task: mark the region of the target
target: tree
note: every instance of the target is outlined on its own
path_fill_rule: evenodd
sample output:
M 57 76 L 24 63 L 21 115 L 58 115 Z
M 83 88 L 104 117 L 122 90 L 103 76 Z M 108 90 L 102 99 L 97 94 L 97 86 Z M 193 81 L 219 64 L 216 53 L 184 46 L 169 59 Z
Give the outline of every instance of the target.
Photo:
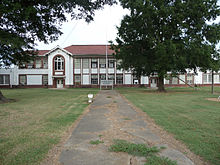
M 190 69 L 196 71 L 197 68 L 206 69 L 211 67 L 213 59 L 213 54 L 215 54 L 215 60 L 219 60 L 219 53 L 214 45 L 219 42 L 220 36 L 220 23 L 207 24 L 208 21 L 215 20 L 220 13 L 220 10 L 216 0 L 147 0 L 120 0 L 122 6 L 130 10 L 130 14 L 124 17 L 118 29 L 118 35 L 116 39 L 117 44 L 112 46 L 116 53 L 116 58 L 121 61 L 120 68 L 126 69 L 132 69 L 133 73 L 138 76 L 143 75 L 149 76 L 153 74 L 158 74 L 158 91 L 165 91 L 164 84 L 164 78 L 168 72 L 175 74 L 186 72 L 186 69 Z
M 38 0 L 24 0 L 20 1 L 16 0 L 1 0 L 0 5 L 0 65 L 6 66 L 30 60 L 31 56 L 29 55 L 36 52 L 34 48 L 36 45 L 36 41 L 42 41 L 45 43 L 51 42 L 57 40 L 62 33 L 60 28 L 63 22 L 67 21 L 67 14 L 70 14 L 72 19 L 84 19 L 88 22 L 92 21 L 94 14 L 95 10 L 102 8 L 104 4 L 112 5 L 116 0 L 64 0 L 49 1 L 45 0 L 44 1 Z M 2 96 L 1 92 L 0 96 Z

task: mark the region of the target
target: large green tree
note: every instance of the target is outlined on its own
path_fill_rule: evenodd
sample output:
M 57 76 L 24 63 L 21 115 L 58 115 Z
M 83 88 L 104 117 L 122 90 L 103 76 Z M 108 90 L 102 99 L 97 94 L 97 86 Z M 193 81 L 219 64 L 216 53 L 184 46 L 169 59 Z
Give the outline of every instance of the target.
M 158 74 L 158 91 L 165 91 L 164 86 L 164 78 L 169 71 L 175 74 L 186 72 L 186 69 L 191 69 L 196 71 L 198 67 L 203 70 L 210 68 L 213 64 L 213 58 L 219 61 L 219 54 L 216 48 L 216 44 L 219 42 L 220 36 L 220 23 L 208 23 L 214 20 L 220 15 L 220 9 L 217 3 L 217 0 L 120 0 L 122 6 L 130 10 L 130 13 L 124 17 L 118 29 L 118 36 L 116 39 L 117 44 L 112 46 L 116 53 L 116 58 L 121 61 L 120 68 L 127 69 L 132 69 L 133 73 L 138 76 L 145 75 L 149 76 L 153 74 Z
M 42 41 L 45 43 L 51 42 L 58 39 L 58 38 L 62 33 L 60 28 L 63 22 L 67 21 L 68 14 L 70 14 L 72 19 L 84 19 L 88 22 L 92 21 L 94 14 L 95 10 L 102 8 L 104 4 L 112 5 L 116 0 L 1 0 L 0 3 L 0 65 L 8 66 L 12 64 L 16 64 L 20 62 L 27 61 L 32 57 L 29 55 L 35 52 L 36 41 Z M 3 97 L 0 91 L 0 102 Z

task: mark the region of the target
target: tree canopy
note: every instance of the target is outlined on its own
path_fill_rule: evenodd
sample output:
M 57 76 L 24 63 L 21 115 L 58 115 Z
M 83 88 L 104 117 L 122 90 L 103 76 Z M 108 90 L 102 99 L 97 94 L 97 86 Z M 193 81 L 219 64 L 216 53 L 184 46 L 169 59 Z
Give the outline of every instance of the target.
M 131 13 L 124 17 L 118 29 L 118 35 L 116 39 L 117 44 L 112 46 L 116 53 L 116 58 L 121 61 L 120 68 L 126 69 L 131 69 L 136 76 L 158 74 L 159 84 L 159 90 L 164 92 L 164 78 L 167 72 L 178 73 L 186 72 L 186 69 L 196 70 L 198 67 L 203 70 L 211 68 L 219 59 L 219 53 L 216 48 L 216 44 L 220 41 L 220 24 L 213 22 L 220 14 L 220 9 L 216 0 L 140 0 L 120 0 L 123 7 L 129 9 Z
M 84 19 L 89 23 L 93 18 L 95 10 L 102 8 L 104 4 L 112 5 L 116 0 L 60 0 L 53 1 L 41 0 L 24 0 L 20 1 L 16 0 L 1 0 L 0 3 L 0 64 L 8 65 L 22 61 L 28 61 L 30 56 L 27 55 L 27 50 L 33 50 L 37 40 L 46 43 L 56 40 L 62 34 L 60 26 L 63 22 L 67 21 L 67 14 L 70 14 L 72 19 Z

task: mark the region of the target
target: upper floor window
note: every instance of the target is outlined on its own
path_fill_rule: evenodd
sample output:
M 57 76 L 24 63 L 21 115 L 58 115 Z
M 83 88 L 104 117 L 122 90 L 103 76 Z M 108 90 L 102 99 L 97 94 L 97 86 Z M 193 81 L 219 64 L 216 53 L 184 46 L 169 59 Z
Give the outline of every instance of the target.
M 54 65 L 55 71 L 63 71 L 64 69 L 64 58 L 60 56 L 57 56 L 54 61 Z
M 115 60 L 109 59 L 108 62 L 108 67 L 110 68 L 114 68 L 114 64 Z
M 89 59 L 83 59 L 82 64 L 83 62 L 83 69 L 89 69 Z
M 74 60 L 75 68 L 76 69 L 81 69 L 81 59 L 76 59 Z
M 97 68 L 98 66 L 98 60 L 96 59 L 91 59 L 91 68 Z
M 42 64 L 41 59 L 42 58 L 36 58 L 35 65 L 36 68 L 41 68 L 42 66 L 41 62 Z
M 100 61 L 100 65 L 99 63 L 100 67 L 101 68 L 106 68 L 106 59 L 102 58 L 104 59 L 101 58 Z

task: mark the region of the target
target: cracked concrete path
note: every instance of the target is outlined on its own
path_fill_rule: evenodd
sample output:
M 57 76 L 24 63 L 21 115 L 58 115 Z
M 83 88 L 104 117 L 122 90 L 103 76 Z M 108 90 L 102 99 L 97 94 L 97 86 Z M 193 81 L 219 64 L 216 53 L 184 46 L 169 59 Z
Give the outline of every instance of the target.
M 160 151 L 159 155 L 167 157 L 172 160 L 176 160 L 179 165 L 194 165 L 193 161 L 192 161 L 184 154 L 175 147 L 171 146 L 162 140 L 160 135 L 156 134 L 148 124 L 145 116 L 141 113 L 136 110 L 114 90 L 101 90 L 98 94 L 94 101 L 90 106 L 89 111 L 81 120 L 64 146 L 59 158 L 60 164 L 67 165 L 137 165 L 142 165 L 146 162 L 145 158 L 141 158 L 132 156 L 125 153 L 119 153 L 109 152 L 108 149 L 112 143 L 114 139 L 121 139 L 129 141 L 135 143 L 144 143 L 152 146 L 154 145 L 159 147 L 163 146 L 167 147 Z M 97 145 L 90 144 L 90 140 L 99 140 L 104 142 Z

